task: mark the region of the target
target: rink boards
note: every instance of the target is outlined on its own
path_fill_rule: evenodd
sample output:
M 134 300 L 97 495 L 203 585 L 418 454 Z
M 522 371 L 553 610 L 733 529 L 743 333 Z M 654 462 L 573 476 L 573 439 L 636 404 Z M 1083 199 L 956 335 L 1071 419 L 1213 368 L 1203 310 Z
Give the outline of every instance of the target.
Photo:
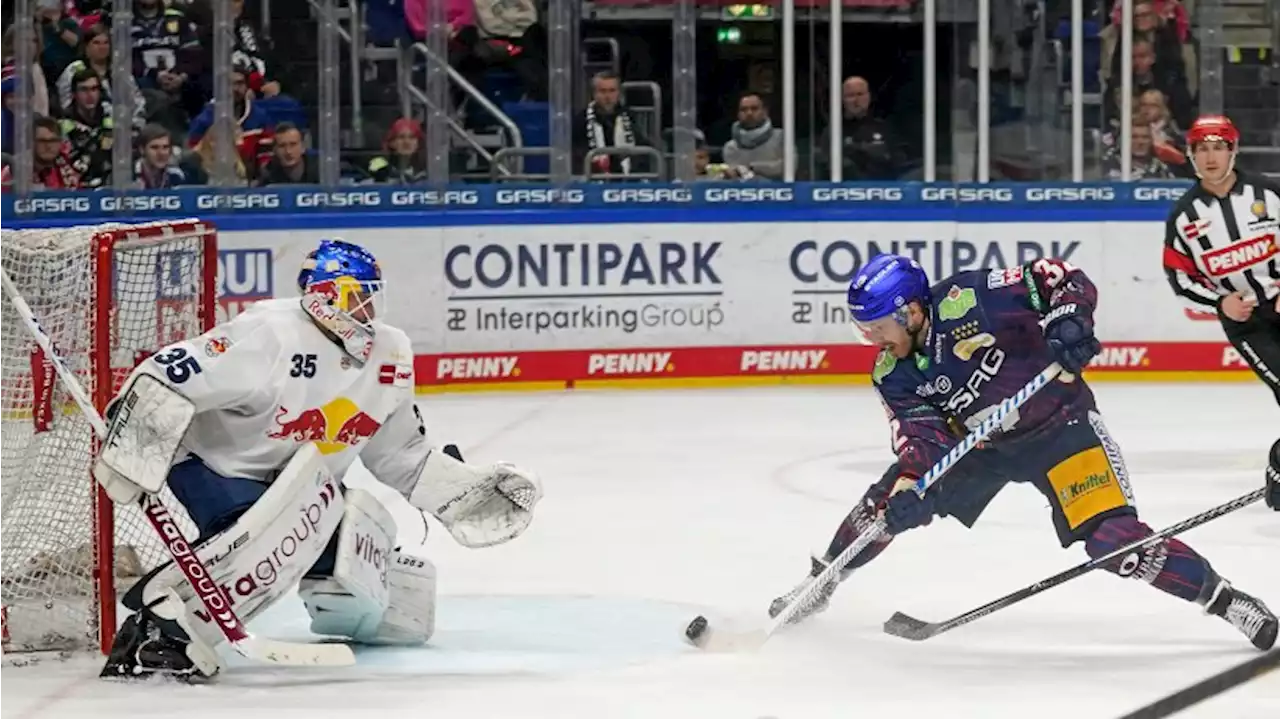
M 5 204 L 6 219 L 32 223 L 67 221 L 128 207 L 147 220 L 167 213 L 193 213 L 220 226 L 219 320 L 262 298 L 293 295 L 298 263 L 320 238 L 337 236 L 366 245 L 380 260 L 387 283 L 389 321 L 407 331 L 414 345 L 417 386 L 422 390 L 674 385 L 866 382 L 875 351 L 855 343 L 844 311 L 847 282 L 867 260 L 886 251 L 918 260 L 935 281 L 959 271 L 988 271 L 1054 257 L 1084 269 L 1098 287 L 1097 332 L 1106 349 L 1093 363 L 1094 378 L 1185 380 L 1246 379 L 1251 375 L 1236 351 L 1225 343 L 1216 316 L 1190 309 L 1171 292 L 1161 264 L 1166 213 L 1186 185 L 720 185 L 587 185 L 568 189 L 473 186 L 447 190 L 389 188 L 206 190 L 117 196 L 104 193 Z M 1259 217 L 1259 232 L 1271 232 L 1271 256 L 1240 259 L 1276 263 L 1275 219 Z

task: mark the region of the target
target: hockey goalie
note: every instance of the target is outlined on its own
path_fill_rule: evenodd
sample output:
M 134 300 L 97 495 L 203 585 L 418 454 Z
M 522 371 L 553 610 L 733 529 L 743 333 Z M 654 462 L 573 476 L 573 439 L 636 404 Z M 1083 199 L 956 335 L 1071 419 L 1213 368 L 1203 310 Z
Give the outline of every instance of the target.
M 383 281 L 378 263 L 365 248 L 340 240 L 324 240 L 305 260 L 298 277 L 299 299 L 265 300 L 201 336 L 170 345 L 137 366 L 107 409 L 109 428 L 93 476 L 116 503 L 135 502 L 167 485 L 198 527 L 197 557 L 231 600 L 238 617 L 246 623 L 296 588 L 310 615 L 312 632 L 364 644 L 416 645 L 428 641 L 434 628 L 435 568 L 428 559 L 401 553 L 392 514 L 369 491 L 342 486 L 342 476 L 358 456 L 376 479 L 400 492 L 411 505 L 434 516 L 465 547 L 485 547 L 509 541 L 527 529 L 542 491 L 537 477 L 504 462 L 483 468 L 466 464 L 454 446 L 433 447 L 415 403 L 412 351 L 406 334 L 382 322 Z M 101 676 L 134 678 L 162 674 L 186 680 L 210 679 L 221 669 L 217 647 L 225 638 L 177 566 L 169 563 L 149 573 L 126 592 L 122 602 L 130 612 L 115 640 Z

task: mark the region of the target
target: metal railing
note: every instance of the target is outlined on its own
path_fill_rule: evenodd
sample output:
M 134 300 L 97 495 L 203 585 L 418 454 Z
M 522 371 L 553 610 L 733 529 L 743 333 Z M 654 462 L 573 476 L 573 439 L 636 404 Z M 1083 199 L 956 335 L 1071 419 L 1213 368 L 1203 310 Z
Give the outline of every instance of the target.
M 583 161 L 583 174 L 586 180 L 656 180 L 661 181 L 666 179 L 666 164 L 662 153 L 656 148 L 645 146 L 614 146 L 590 149 L 586 154 Z M 611 172 L 598 172 L 594 170 L 596 160 L 603 157 L 611 158 L 615 156 L 630 158 L 647 157 L 651 159 L 653 169 L 648 172 L 615 173 Z
M 496 120 L 506 133 L 511 148 L 520 148 L 524 146 L 522 133 L 518 125 L 495 104 L 444 59 L 437 58 L 424 43 L 414 43 L 409 49 L 409 58 L 401 58 L 397 76 L 402 79 L 401 89 L 406 99 L 410 98 L 430 108 L 442 110 L 433 106 L 425 92 L 413 85 L 411 77 L 414 55 L 421 55 L 428 63 L 437 62 L 445 71 L 448 78 L 471 99 Z M 443 108 L 449 127 L 491 164 L 495 162 L 495 155 L 490 153 L 459 123 Z

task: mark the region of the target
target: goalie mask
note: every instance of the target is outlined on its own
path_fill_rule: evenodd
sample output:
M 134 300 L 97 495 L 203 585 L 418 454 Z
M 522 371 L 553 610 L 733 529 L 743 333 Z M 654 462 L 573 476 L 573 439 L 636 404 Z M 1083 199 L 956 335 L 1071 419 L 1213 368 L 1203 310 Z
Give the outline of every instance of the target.
M 383 283 L 380 267 L 373 255 L 358 245 L 341 240 L 325 239 L 304 260 L 298 279 L 302 309 L 325 331 L 341 344 L 350 356 L 363 363 L 370 355 L 375 334 L 375 323 L 383 313 Z

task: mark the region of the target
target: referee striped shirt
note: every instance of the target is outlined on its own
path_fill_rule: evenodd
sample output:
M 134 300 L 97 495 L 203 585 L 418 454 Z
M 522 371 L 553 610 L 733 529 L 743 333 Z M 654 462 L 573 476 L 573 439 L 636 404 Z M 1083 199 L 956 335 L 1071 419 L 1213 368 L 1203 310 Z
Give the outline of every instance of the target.
M 1227 196 L 1220 198 L 1205 190 L 1199 183 L 1180 198 L 1167 219 L 1163 263 L 1168 280 L 1174 292 L 1195 305 L 1214 309 L 1223 296 L 1236 292 L 1262 300 L 1274 300 L 1280 292 L 1280 186 L 1261 178 L 1237 172 L 1237 179 Z

